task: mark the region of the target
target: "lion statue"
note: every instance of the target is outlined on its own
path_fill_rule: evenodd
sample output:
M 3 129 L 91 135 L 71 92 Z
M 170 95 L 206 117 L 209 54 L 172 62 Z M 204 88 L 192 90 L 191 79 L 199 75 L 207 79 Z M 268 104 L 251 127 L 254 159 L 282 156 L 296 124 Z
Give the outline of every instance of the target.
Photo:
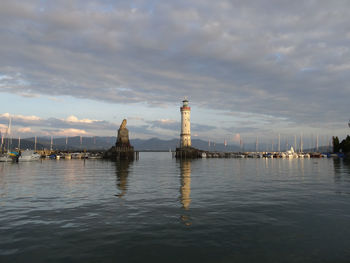
M 128 120 L 124 119 L 121 124 L 120 127 L 120 129 L 125 129 L 126 127 L 127 121 Z
M 119 130 L 118 128 L 118 133 L 116 145 L 118 147 L 128 147 L 130 146 L 129 137 L 129 132 L 127 128 L 126 127 L 127 121 L 128 120 L 124 119 L 121 124 Z

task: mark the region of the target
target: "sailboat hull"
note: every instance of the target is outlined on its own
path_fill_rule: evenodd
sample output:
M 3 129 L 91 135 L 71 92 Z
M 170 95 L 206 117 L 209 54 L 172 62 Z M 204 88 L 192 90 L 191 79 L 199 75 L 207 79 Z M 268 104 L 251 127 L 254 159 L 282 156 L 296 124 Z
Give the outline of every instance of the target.
M 13 158 L 7 154 L 3 154 L 5 155 L 1 155 L 0 158 L 0 162 L 12 162 L 13 160 Z

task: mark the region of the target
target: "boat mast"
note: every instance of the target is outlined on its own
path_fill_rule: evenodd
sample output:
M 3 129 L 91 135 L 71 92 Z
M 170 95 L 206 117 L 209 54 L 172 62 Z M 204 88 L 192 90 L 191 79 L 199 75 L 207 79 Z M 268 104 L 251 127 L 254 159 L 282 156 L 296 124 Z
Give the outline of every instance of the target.
M 331 144 L 331 140 L 330 139 L 326 140 L 328 141 L 327 152 L 330 152 L 331 150 L 331 146 L 330 148 Z M 327 137 L 328 137 L 328 136 L 327 135 Z
M 271 151 L 272 153 L 274 150 L 274 140 L 272 138 Z
M 282 151 L 280 149 L 280 134 L 278 134 L 278 152 Z
M 11 148 L 12 141 L 11 134 L 11 122 L 12 124 L 11 116 L 9 116 L 9 122 L 8 127 L 6 132 L 7 138 L 7 152 L 9 152 Z
M 37 143 L 37 136 L 35 136 L 34 141 L 34 150 L 36 153 Z
M 3 153 L 3 144 L 4 138 L 2 133 L 1 132 L 0 130 L 1 138 L 1 142 L 0 153 Z

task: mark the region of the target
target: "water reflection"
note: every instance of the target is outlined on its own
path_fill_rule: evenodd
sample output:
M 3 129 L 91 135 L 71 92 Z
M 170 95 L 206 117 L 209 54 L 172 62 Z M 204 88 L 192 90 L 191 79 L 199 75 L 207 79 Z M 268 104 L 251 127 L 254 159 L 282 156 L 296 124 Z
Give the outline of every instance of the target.
M 181 186 L 180 190 L 181 200 L 182 207 L 186 210 L 188 210 L 191 202 L 190 194 L 191 190 L 191 185 L 190 187 L 191 181 L 191 161 L 189 160 L 183 160 L 180 162 L 181 176 Z
M 334 179 L 335 179 L 336 182 L 340 182 L 340 181 L 345 178 L 341 178 L 345 175 L 350 175 L 350 161 L 349 159 L 335 158 L 333 160 L 333 164 L 335 175 Z
M 190 207 L 191 200 L 190 196 L 191 190 L 191 160 L 181 160 L 180 163 L 180 169 L 181 173 L 180 177 L 181 179 L 180 194 L 180 199 L 182 206 L 182 208 L 186 211 L 188 211 Z M 181 221 L 187 226 L 188 226 L 192 225 L 191 220 L 189 216 L 185 214 L 181 214 Z
M 116 183 L 117 187 L 120 191 L 120 193 L 115 196 L 121 197 L 125 195 L 127 191 L 128 185 L 128 181 L 127 181 L 129 173 L 129 168 L 131 163 L 132 165 L 133 161 L 131 160 L 119 160 L 115 162 L 116 168 L 116 173 L 117 181 Z

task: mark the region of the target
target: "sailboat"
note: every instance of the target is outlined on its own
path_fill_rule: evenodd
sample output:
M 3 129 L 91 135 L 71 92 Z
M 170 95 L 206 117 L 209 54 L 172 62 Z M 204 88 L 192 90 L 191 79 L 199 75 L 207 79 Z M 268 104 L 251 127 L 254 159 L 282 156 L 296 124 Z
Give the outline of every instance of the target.
M 0 162 L 9 162 L 13 161 L 13 157 L 7 152 L 3 153 L 1 153 L 0 156 Z
M 39 160 L 41 156 L 39 156 L 41 155 L 32 150 L 25 150 L 24 152 L 23 150 L 18 158 L 19 162 L 26 161 L 34 161 Z
M 9 136 L 11 133 L 11 117 L 9 117 L 9 122 L 8 127 L 5 134 L 5 144 L 7 140 L 7 142 L 6 153 L 3 148 L 2 150 L 1 148 L 0 158 L 0 162 L 10 162 L 17 159 L 18 153 L 9 151 L 10 147 L 11 149 L 11 145 L 10 141 Z

